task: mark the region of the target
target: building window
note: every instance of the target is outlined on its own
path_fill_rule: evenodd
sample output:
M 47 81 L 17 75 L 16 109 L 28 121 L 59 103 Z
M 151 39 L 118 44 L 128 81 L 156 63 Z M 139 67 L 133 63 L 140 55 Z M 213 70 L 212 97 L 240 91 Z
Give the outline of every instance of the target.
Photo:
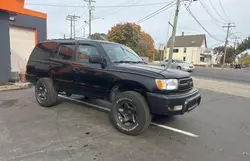
M 204 57 L 200 57 L 200 62 L 205 62 L 205 58 Z
M 179 51 L 179 49 L 173 49 L 173 53 L 178 53 Z
M 183 57 L 183 61 L 186 61 L 186 57 Z
M 188 52 L 187 51 L 187 48 L 184 48 L 184 53 Z

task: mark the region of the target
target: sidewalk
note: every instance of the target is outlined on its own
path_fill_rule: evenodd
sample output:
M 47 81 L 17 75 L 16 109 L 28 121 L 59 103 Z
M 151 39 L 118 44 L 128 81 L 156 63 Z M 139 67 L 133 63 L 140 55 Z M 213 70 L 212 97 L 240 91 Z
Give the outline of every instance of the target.
M 14 83 L 12 84 L 4 85 L 0 85 L 0 93 L 1 91 L 16 90 L 29 88 L 33 85 L 29 83 Z
M 203 89 L 219 92 L 223 93 L 228 94 L 250 98 L 250 85 L 237 83 L 223 81 L 221 80 L 215 80 L 202 78 L 196 77 L 192 77 L 194 82 L 194 86 L 198 88 Z

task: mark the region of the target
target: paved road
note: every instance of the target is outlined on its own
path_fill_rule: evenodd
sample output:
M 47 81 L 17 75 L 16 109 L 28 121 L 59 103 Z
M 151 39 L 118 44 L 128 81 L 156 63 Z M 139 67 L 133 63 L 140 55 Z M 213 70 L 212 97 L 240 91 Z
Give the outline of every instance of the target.
M 193 76 L 197 76 L 202 77 L 213 79 L 218 79 L 228 81 L 241 83 L 245 83 L 250 84 L 250 68 L 239 69 L 235 70 L 223 70 L 219 69 L 205 68 L 200 68 L 198 66 L 192 74 Z
M 146 132 L 139 136 L 135 137 L 123 135 L 115 130 L 111 125 L 108 118 L 108 113 L 92 108 L 83 104 L 65 100 L 53 108 L 43 108 L 38 106 L 34 97 L 33 89 L 8 92 L 0 92 L 0 161 L 35 161 L 33 160 L 48 161 L 60 160 L 87 161 L 95 160 L 102 161 L 126 161 L 130 160 L 141 161 L 155 160 L 160 161 L 244 161 L 250 161 L 250 110 L 249 105 L 250 99 L 205 90 L 201 90 L 203 98 L 202 105 L 197 109 L 185 115 L 171 118 L 155 118 L 155 122 L 199 135 L 199 138 L 194 138 L 155 126 L 150 126 Z M 97 101 L 98 104 L 101 104 L 109 108 L 109 104 Z

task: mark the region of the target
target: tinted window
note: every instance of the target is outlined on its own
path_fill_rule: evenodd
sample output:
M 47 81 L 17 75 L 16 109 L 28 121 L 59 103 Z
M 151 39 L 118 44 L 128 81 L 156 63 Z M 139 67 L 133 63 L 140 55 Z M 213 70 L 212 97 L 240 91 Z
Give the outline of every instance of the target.
M 61 44 L 56 52 L 54 53 L 53 58 L 57 59 L 68 60 L 72 60 L 72 58 L 74 53 L 75 45 L 69 44 Z
M 77 52 L 78 59 L 77 60 L 81 62 L 88 62 L 89 60 L 89 56 L 92 55 L 99 55 L 98 51 L 97 50 L 94 46 L 86 45 L 79 45 Z
M 39 43 L 34 49 L 31 54 L 29 59 L 30 61 L 39 60 L 49 59 L 53 54 L 56 50 L 58 45 L 56 42 L 42 42 L 44 43 Z

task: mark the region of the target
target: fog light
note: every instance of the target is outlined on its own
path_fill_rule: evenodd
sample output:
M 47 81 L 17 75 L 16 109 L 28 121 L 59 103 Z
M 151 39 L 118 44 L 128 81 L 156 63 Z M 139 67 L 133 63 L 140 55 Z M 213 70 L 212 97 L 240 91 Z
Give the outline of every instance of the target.
M 183 109 L 183 106 L 182 105 L 178 105 L 173 107 L 169 106 L 168 109 L 170 111 L 179 111 Z
M 174 106 L 174 111 L 178 111 L 182 110 L 183 106 L 181 105 L 177 105 L 179 106 Z

